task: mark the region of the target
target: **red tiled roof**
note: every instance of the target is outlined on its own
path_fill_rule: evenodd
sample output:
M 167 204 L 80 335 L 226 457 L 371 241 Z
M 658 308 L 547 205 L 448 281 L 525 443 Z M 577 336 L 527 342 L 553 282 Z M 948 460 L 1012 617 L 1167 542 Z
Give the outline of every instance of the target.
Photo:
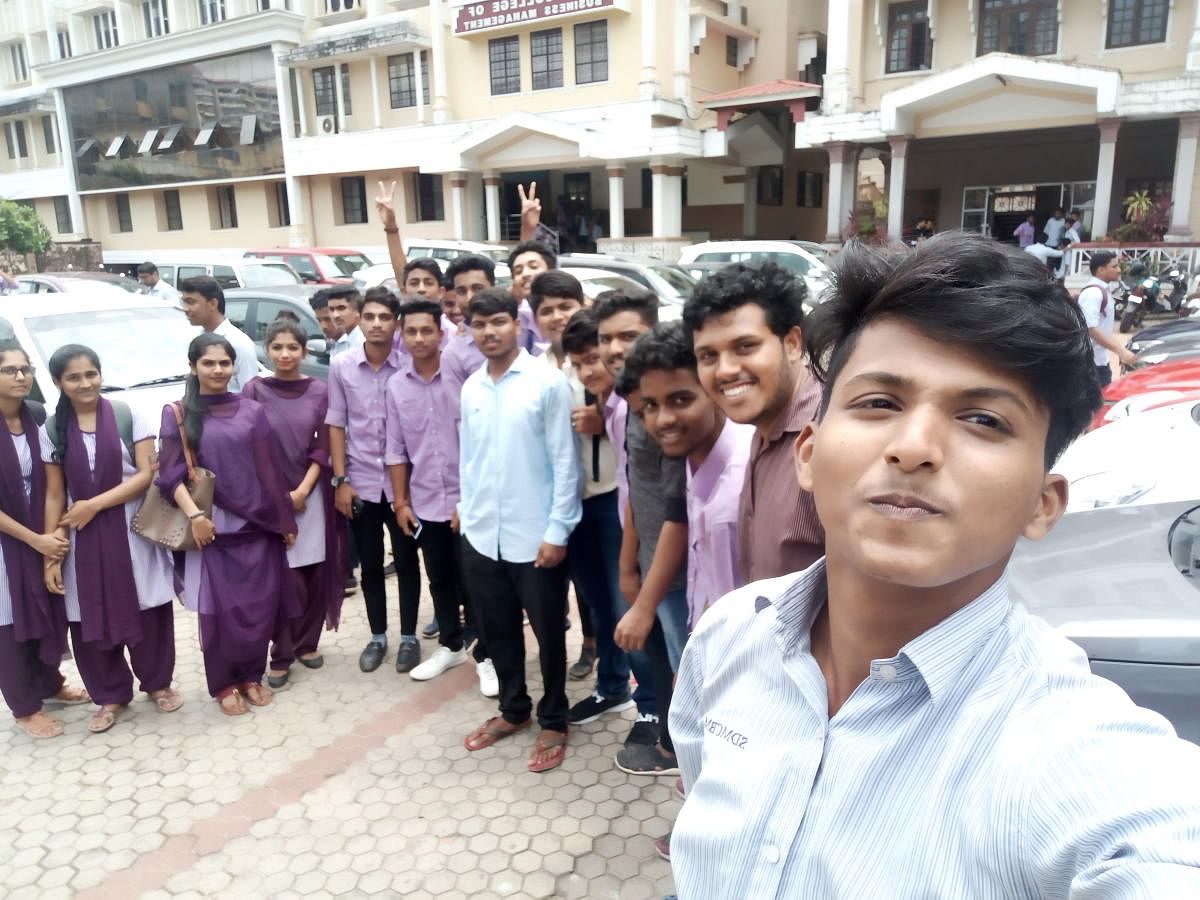
M 768 101 L 773 98 L 780 97 L 817 96 L 821 90 L 819 85 L 793 80 L 779 79 L 713 94 L 701 101 L 703 105 L 730 105 L 740 101 L 749 104 Z

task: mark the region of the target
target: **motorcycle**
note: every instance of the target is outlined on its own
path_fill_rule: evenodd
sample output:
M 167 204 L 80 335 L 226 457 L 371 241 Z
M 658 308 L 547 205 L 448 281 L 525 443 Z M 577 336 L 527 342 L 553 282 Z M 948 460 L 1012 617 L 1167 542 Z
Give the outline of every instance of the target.
M 1159 299 L 1161 288 L 1158 278 L 1151 275 L 1142 279 L 1128 294 L 1120 324 L 1120 331 L 1124 333 L 1141 327 L 1142 321 L 1147 311 L 1147 307 L 1159 305 Z
M 1188 273 L 1186 269 L 1175 267 L 1167 272 L 1162 284 L 1163 290 L 1159 301 L 1172 311 L 1183 317 L 1181 309 L 1187 294 Z

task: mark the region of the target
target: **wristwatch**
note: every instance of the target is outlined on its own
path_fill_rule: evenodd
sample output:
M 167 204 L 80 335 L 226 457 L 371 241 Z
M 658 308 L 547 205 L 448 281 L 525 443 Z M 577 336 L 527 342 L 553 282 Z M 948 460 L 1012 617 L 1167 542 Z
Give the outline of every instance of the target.
M 336 489 L 348 481 L 347 476 L 341 475 L 334 475 L 331 479 L 331 485 Z

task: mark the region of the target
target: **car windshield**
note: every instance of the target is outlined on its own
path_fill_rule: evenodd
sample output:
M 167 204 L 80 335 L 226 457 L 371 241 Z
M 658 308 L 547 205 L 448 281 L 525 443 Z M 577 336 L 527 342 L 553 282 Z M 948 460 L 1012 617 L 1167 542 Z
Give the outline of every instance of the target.
M 681 269 L 671 266 L 655 266 L 650 269 L 653 273 L 668 283 L 684 301 L 691 297 L 697 281 L 689 274 Z
M 244 266 L 241 271 L 241 277 L 244 287 L 262 287 L 278 285 L 289 285 L 302 283 L 299 279 L 285 263 L 273 265 L 264 265 Z
M 336 254 L 332 255 L 314 254 L 319 261 L 322 269 L 328 274 L 336 272 L 344 276 L 351 276 L 360 269 L 372 264 L 368 258 L 361 254 Z
M 495 261 L 507 264 L 509 253 L 509 251 L 504 249 L 490 249 L 481 252 L 481 254 Z
M 136 307 L 123 309 L 82 311 L 27 319 L 26 324 L 42 359 L 49 359 L 55 350 L 66 344 L 83 344 L 94 349 L 103 362 L 105 387 L 118 389 L 177 377 L 181 379 L 188 371 L 187 347 L 198 332 L 178 310 L 159 307 Z

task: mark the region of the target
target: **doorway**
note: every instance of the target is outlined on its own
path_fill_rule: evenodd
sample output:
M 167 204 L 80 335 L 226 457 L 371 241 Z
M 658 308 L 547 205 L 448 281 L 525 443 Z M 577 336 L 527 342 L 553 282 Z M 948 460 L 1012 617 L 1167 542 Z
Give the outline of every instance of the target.
M 549 170 L 537 170 L 535 171 L 509 172 L 501 174 L 500 208 L 500 222 L 501 240 L 516 241 L 520 240 L 521 217 L 521 202 L 518 185 L 527 186 L 532 182 L 537 182 L 537 196 L 542 202 L 542 219 L 548 219 L 553 210 L 553 202 Z

